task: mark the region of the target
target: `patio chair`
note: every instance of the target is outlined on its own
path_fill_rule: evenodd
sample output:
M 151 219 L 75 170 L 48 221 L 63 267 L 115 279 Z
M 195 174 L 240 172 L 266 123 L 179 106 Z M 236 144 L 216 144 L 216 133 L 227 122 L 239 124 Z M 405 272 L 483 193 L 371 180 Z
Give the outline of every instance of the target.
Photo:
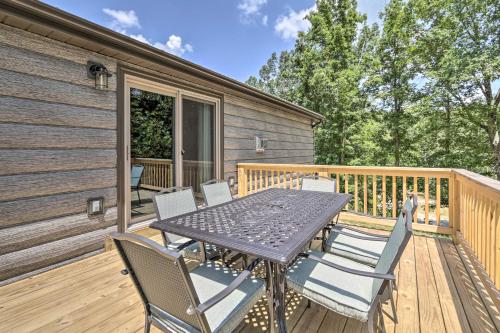
M 344 257 L 372 266 L 376 265 L 392 233 L 388 235 L 377 234 L 355 228 L 344 224 L 338 223 L 331 229 L 331 233 L 326 241 L 326 251 Z M 409 199 L 405 201 L 404 209 L 413 215 L 418 207 L 417 197 L 410 194 Z M 404 223 L 399 218 L 396 223 Z M 392 232 L 396 229 L 395 227 Z
M 144 169 L 144 165 L 132 165 L 131 174 L 131 190 L 136 190 L 138 196 L 139 204 L 141 204 L 140 191 L 140 183 Z
M 212 262 L 207 262 L 189 272 L 181 254 L 163 247 L 149 239 L 138 235 L 114 233 L 111 236 L 126 267 L 121 273 L 130 275 L 143 303 L 145 312 L 145 332 L 150 332 L 151 324 L 165 332 L 202 332 L 229 333 L 236 329 L 247 313 L 259 300 L 265 293 L 265 283 L 262 279 L 251 276 L 251 272 L 258 264 L 260 260 L 256 260 L 241 273 L 220 266 Z
M 302 178 L 300 190 L 316 191 L 334 193 L 336 192 L 336 181 L 332 179 L 326 177 L 316 176 L 306 176 Z
M 370 333 L 374 333 L 374 315 L 377 310 L 382 319 L 382 312 L 381 305 L 388 282 L 396 280 L 393 272 L 412 234 L 411 215 L 401 213 L 398 220 L 403 221 L 397 223 L 375 267 L 371 267 L 349 259 L 332 254 L 314 251 L 299 254 L 299 258 L 293 266 L 289 268 L 287 275 L 287 284 L 288 288 L 321 305 L 339 314 L 368 323 L 368 329 Z M 382 320 L 382 329 L 385 333 L 385 328 Z
M 191 187 L 171 187 L 163 190 L 154 196 L 154 203 L 157 219 L 161 220 L 196 211 L 197 209 L 193 191 Z M 203 262 L 209 257 L 211 257 L 216 248 L 209 246 L 205 247 L 205 244 L 193 240 L 189 238 L 166 232 L 162 232 L 162 235 L 165 247 L 174 251 L 181 251 L 185 257 Z
M 221 204 L 232 201 L 233 199 L 228 182 L 224 180 L 217 179 L 213 179 L 201 184 L 201 187 L 205 202 L 206 206 L 213 206 Z M 228 267 L 235 261 L 242 257 L 242 263 L 245 267 L 247 264 L 247 259 L 246 255 L 241 254 L 237 254 L 228 261 L 226 261 L 226 257 L 233 251 L 225 249 L 218 248 L 220 257 L 222 262 Z
M 332 193 L 336 193 L 336 181 L 332 179 L 326 177 L 316 176 L 307 176 L 303 177 L 302 176 L 300 189 L 307 191 L 314 191 Z M 328 224 L 323 230 L 321 238 L 315 236 L 315 240 L 322 240 L 322 250 L 325 251 L 325 243 L 327 239 L 327 234 L 333 226 L 337 223 L 339 219 L 340 213 L 335 218 L 335 223 Z
M 233 200 L 229 185 L 225 180 L 213 179 L 201 184 L 201 187 L 205 202 L 207 206 L 213 206 L 228 202 Z

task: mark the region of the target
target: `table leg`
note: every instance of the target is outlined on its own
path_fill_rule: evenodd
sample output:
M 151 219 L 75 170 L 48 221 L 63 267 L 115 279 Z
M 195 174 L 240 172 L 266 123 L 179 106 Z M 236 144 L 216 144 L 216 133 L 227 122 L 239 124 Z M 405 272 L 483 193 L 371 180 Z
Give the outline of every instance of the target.
M 275 333 L 275 324 L 274 326 L 275 318 L 275 310 L 274 303 L 275 299 L 274 286 L 274 281 L 273 266 L 270 261 L 266 261 L 266 272 L 267 290 L 268 312 L 268 332 Z
M 286 265 L 274 264 L 275 288 L 275 300 L 276 318 L 278 325 L 278 329 L 279 333 L 287 333 L 286 323 L 285 306 L 286 308 L 285 295 L 285 283 Z

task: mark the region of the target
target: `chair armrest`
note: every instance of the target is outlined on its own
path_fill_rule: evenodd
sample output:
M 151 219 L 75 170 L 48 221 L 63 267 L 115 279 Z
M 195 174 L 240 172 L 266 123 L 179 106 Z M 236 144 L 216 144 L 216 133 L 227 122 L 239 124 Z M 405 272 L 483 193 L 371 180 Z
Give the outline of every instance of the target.
M 340 234 L 345 235 L 352 238 L 355 238 L 363 240 L 374 241 L 380 241 L 387 242 L 388 238 L 384 237 L 366 236 L 362 236 L 349 233 L 341 231 L 342 230 L 334 230 L 333 232 Z
M 244 270 L 224 289 L 203 303 L 198 305 L 195 310 L 200 314 L 205 312 L 212 307 L 221 301 L 230 294 L 243 283 L 245 279 L 249 276 L 255 267 L 260 263 L 261 259 L 259 258 L 255 260 Z
M 395 281 L 395 276 L 392 274 L 383 274 L 371 272 L 364 271 L 353 269 L 333 263 L 311 254 L 305 253 L 300 253 L 299 256 L 313 260 L 330 267 L 339 270 L 352 274 L 357 275 L 375 278 L 378 279 Z
M 335 224 L 345 229 L 351 230 L 359 233 L 378 238 L 385 238 L 387 239 L 391 236 L 387 235 L 383 235 L 374 233 L 372 233 L 362 230 L 357 229 L 345 224 L 339 223 Z
M 180 245 L 176 248 L 178 252 L 179 251 L 180 251 L 189 246 L 197 242 L 196 240 L 192 240 L 188 241 Z

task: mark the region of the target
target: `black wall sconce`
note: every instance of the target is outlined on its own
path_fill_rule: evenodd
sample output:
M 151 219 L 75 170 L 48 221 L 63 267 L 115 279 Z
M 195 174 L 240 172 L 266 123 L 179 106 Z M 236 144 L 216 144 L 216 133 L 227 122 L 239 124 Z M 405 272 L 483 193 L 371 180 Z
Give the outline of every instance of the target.
M 112 76 L 112 75 L 104 65 L 102 64 L 89 61 L 87 64 L 87 72 L 89 77 L 95 79 L 95 88 L 98 90 L 106 90 L 108 87 L 108 78 Z

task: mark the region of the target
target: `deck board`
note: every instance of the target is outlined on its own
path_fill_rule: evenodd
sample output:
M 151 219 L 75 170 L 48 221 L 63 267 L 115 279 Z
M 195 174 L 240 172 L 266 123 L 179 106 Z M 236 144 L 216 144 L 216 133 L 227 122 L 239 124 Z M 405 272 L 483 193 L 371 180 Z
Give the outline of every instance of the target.
M 0 288 L 0 332 L 142 332 L 144 323 L 143 308 L 129 278 L 120 274 L 122 267 L 118 254 L 113 250 L 38 275 Z M 388 304 L 383 306 L 385 323 L 388 332 L 424 332 L 430 329 L 434 332 L 496 332 L 493 321 L 468 272 L 454 245 L 450 241 L 415 236 L 410 241 L 396 270 L 398 288 L 395 293 L 399 323 L 395 326 L 391 321 L 392 310 Z M 340 332 L 346 333 L 367 332 L 366 324 L 341 316 L 313 303 L 309 309 L 305 299 L 295 294 L 289 294 L 286 313 L 289 332 L 309 332 L 313 333 Z M 239 333 L 265 332 L 267 328 L 267 301 L 262 299 L 239 327 Z M 145 231 L 147 235 L 157 241 L 161 239 L 156 233 Z M 195 263 L 190 261 L 189 266 L 193 267 Z M 151 332 L 160 332 L 155 328 Z

